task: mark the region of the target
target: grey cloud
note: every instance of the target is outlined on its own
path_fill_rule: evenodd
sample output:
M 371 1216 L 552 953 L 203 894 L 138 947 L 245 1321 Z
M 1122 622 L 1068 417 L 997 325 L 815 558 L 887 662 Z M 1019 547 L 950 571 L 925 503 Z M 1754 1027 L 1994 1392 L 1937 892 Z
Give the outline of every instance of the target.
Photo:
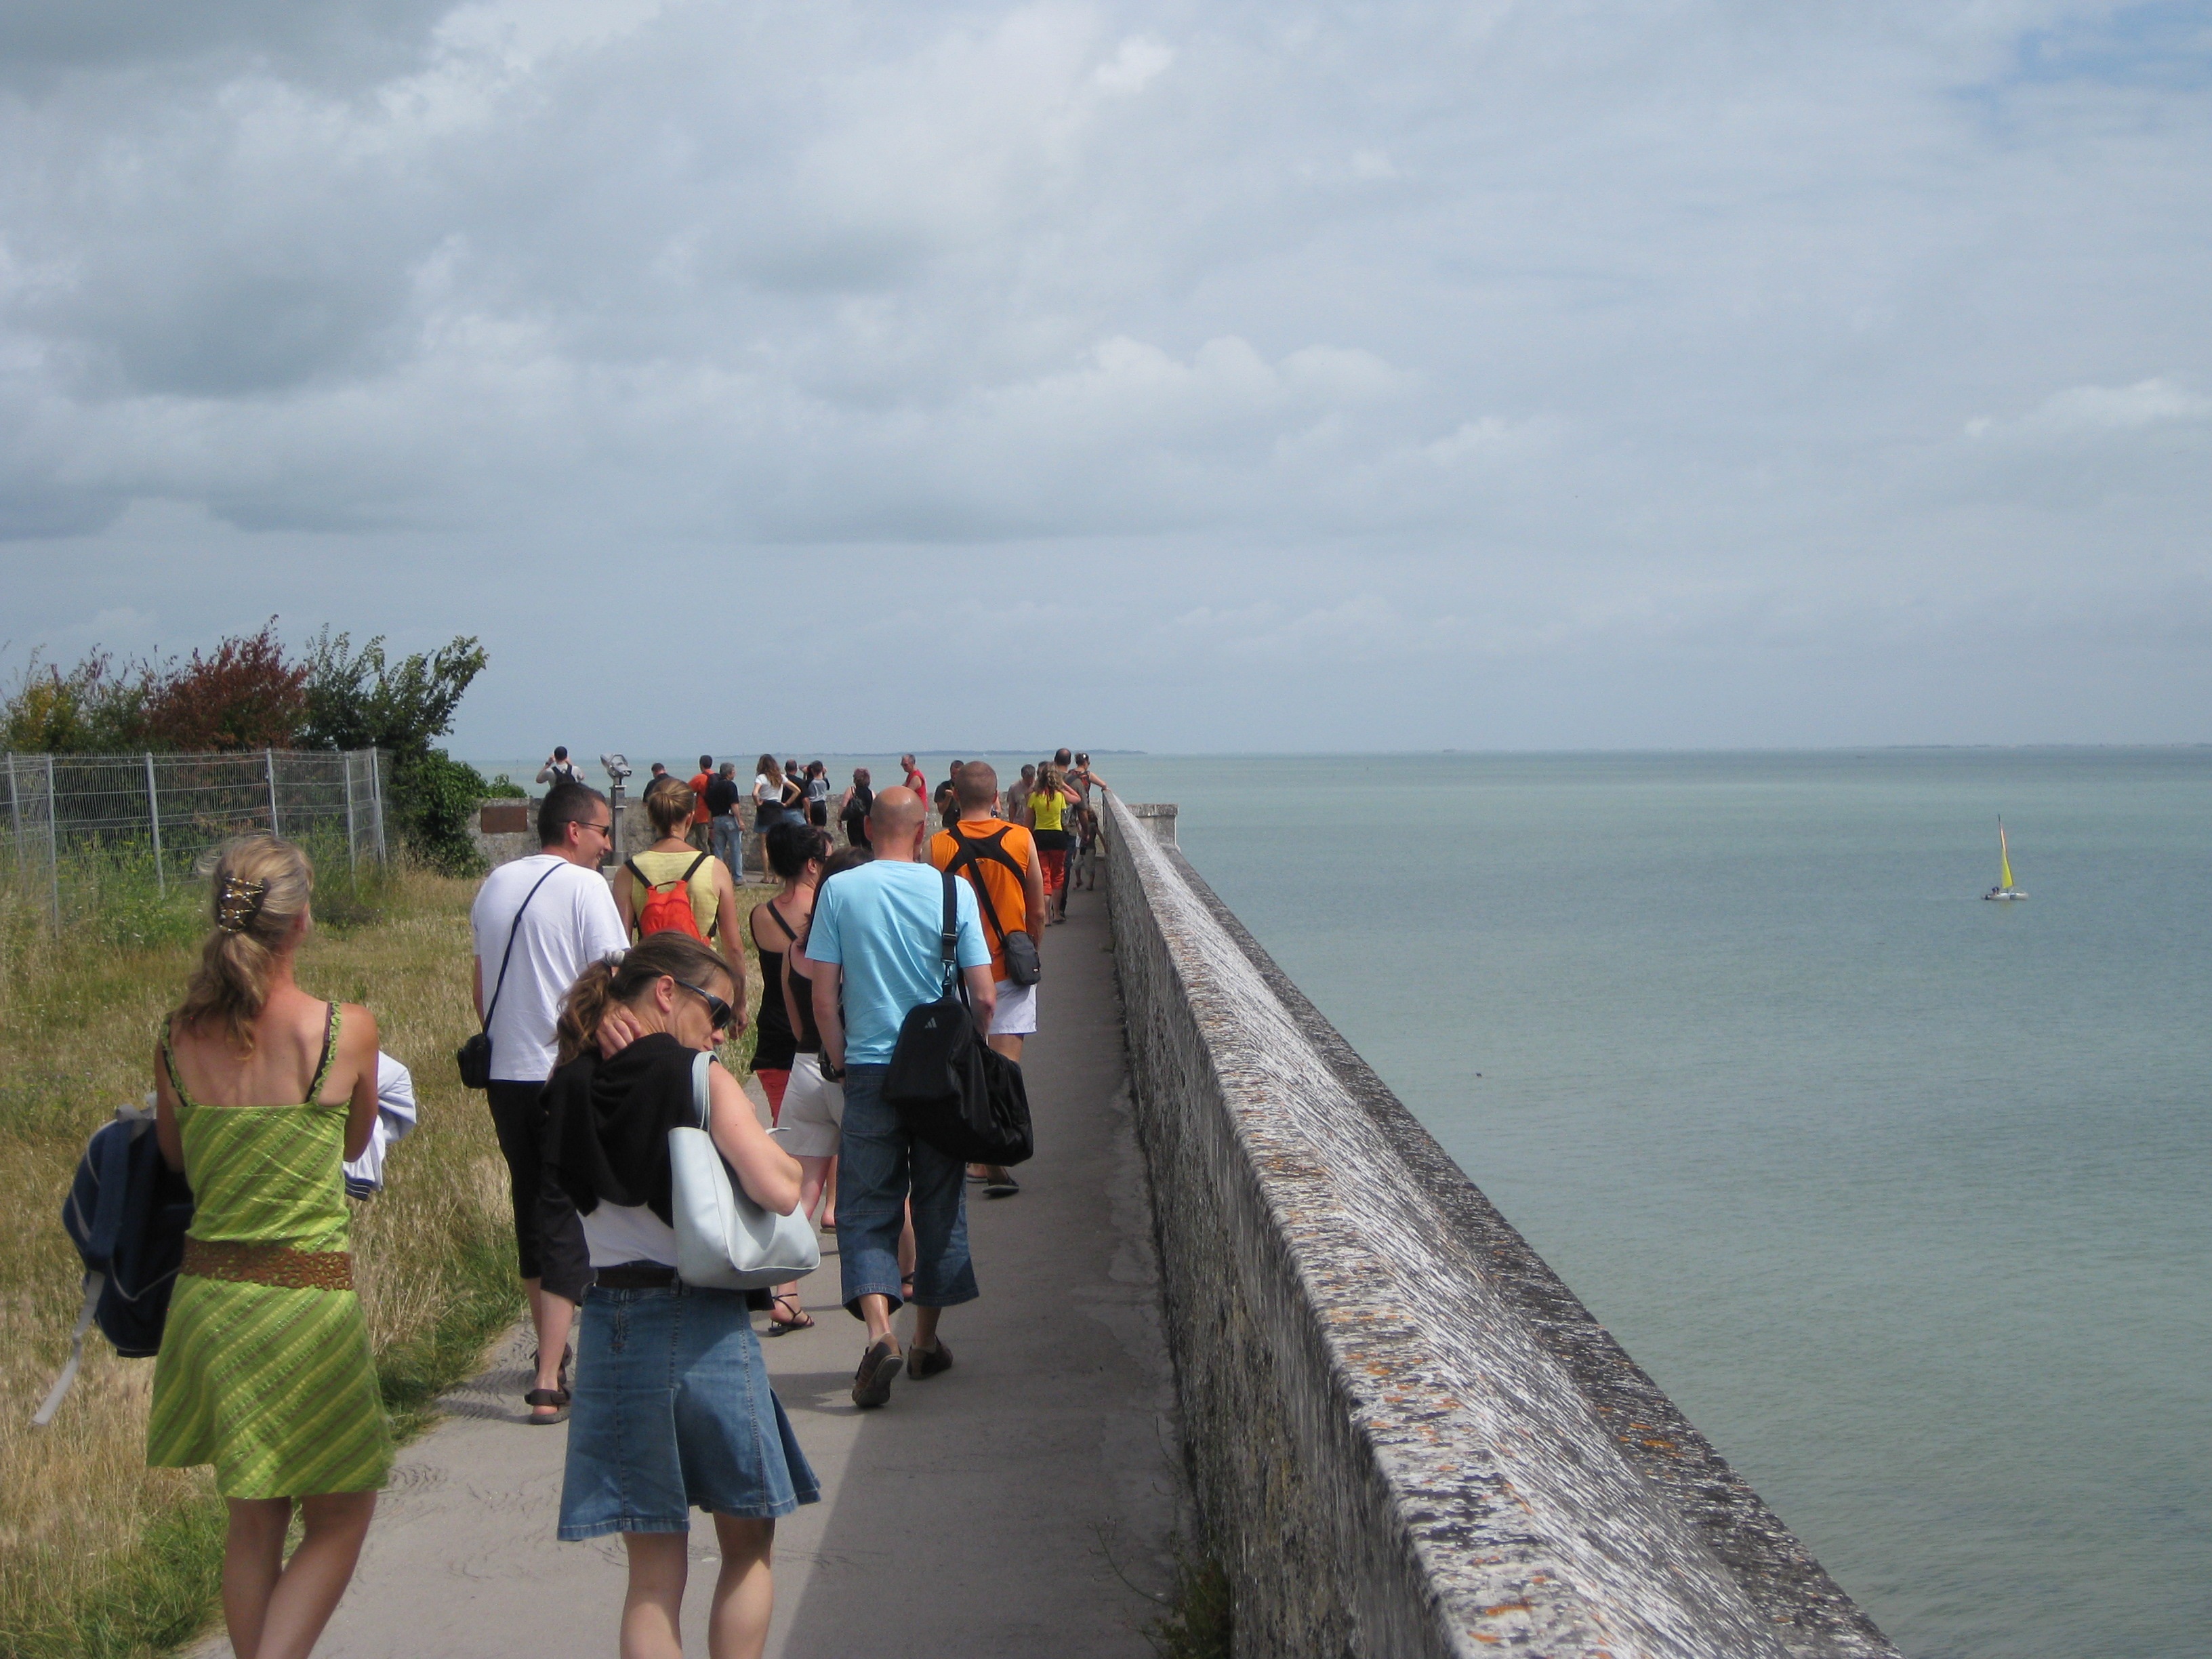
M 1437 696 L 1516 663 L 1659 665 L 1740 638 L 1747 653 L 1945 651 L 1996 589 L 2120 619 L 2212 574 L 2185 545 L 2212 501 L 2203 461 L 2212 355 L 2202 310 L 2212 98 L 2186 78 L 2098 71 L 2140 47 L 2128 11 L 2051 0 L 1953 9 L 1395 3 L 1351 13 L 1172 4 L 916 7 L 485 0 L 458 9 L 358 9 L 316 23 L 247 7 L 131 24 L 106 52 L 48 39 L 0 118 L 0 533 L 133 542 L 150 502 L 198 514 L 203 544 L 249 558 L 221 526 L 388 549 L 426 538 L 469 568 L 555 538 L 582 573 L 596 544 L 787 562 L 973 557 L 1010 570 L 1060 544 L 1152 586 L 1100 624 L 1147 660 L 1210 655 L 1263 688 L 1253 726 L 1333 640 L 1372 678 L 1395 636 Z M 895 631 L 926 580 L 850 620 Z
M 160 0 L 67 0 L 67 3 L 12 0 L 0 9 L 0 85 L 35 91 L 61 75 L 186 64 L 219 70 L 223 62 L 262 64 L 323 83 L 358 84 L 399 71 L 418 57 L 432 22 L 449 7 L 450 0 L 198 0 L 182 4 Z

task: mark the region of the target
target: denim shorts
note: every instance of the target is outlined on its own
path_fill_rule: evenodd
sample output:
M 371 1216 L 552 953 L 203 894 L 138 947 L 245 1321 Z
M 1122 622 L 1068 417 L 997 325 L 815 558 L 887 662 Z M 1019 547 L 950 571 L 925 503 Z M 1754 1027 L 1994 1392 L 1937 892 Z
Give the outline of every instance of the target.
M 617 1532 L 685 1533 L 692 1507 L 738 1518 L 774 1518 L 819 1498 L 818 1482 L 771 1387 L 744 1293 L 678 1285 L 614 1291 L 595 1285 L 586 1293 L 582 1307 L 558 1537 L 570 1542 Z
M 847 1309 L 859 1318 L 860 1297 L 873 1293 L 885 1294 L 895 1310 L 902 1302 L 898 1249 L 909 1199 L 917 1251 L 913 1300 L 921 1307 L 945 1308 L 973 1300 L 980 1295 L 969 1250 L 963 1163 L 915 1138 L 882 1097 L 887 1065 L 850 1065 L 844 1081 L 837 1200 L 839 1255 L 842 1297 Z

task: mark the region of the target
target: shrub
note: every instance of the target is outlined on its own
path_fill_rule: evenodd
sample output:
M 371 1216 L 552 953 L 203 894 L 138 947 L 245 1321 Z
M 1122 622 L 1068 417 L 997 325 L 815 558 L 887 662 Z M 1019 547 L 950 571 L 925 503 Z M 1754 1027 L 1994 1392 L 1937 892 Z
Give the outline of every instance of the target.
M 208 657 L 196 650 L 184 667 L 155 671 L 144 711 L 149 746 L 184 751 L 233 750 L 293 746 L 307 713 L 307 665 L 287 663 L 271 618 L 256 635 L 224 638 Z
M 419 854 L 444 872 L 458 876 L 482 873 L 483 861 L 468 831 L 468 822 L 490 787 L 476 769 L 447 756 L 442 750 L 430 749 L 410 757 L 395 757 L 390 774 L 389 806 L 406 827 L 410 842 Z
M 122 752 L 146 746 L 146 708 L 155 686 L 157 671 L 149 664 L 129 660 L 118 667 L 106 653 L 94 650 L 65 674 L 58 665 L 46 664 L 35 650 L 0 712 L 4 722 L 4 747 L 19 751 L 36 753 Z
M 356 654 L 346 633 L 333 635 L 327 625 L 310 641 L 303 654 L 307 708 L 296 738 L 301 747 L 350 750 L 378 746 L 399 756 L 425 753 L 435 739 L 449 732 L 456 708 L 468 687 L 488 664 L 488 654 L 474 636 L 458 636 L 434 653 L 416 653 L 393 665 L 387 659 L 382 635 L 372 638 Z
M 297 658 L 288 661 L 273 617 L 254 635 L 226 637 L 206 656 L 196 650 L 187 662 L 116 661 L 96 649 L 66 672 L 34 653 L 0 710 L 6 748 L 29 753 L 90 754 L 156 750 L 248 750 L 264 748 L 385 750 L 389 820 L 403 841 L 435 866 L 453 873 L 471 873 L 479 862 L 468 832 L 467 817 L 486 795 L 524 796 L 524 791 L 502 776 L 497 787 L 432 744 L 450 730 L 459 702 L 489 658 L 475 636 L 459 635 L 435 652 L 390 659 L 380 635 L 356 651 L 348 635 L 323 627 Z
M 468 686 L 488 663 L 488 654 L 473 636 L 458 636 L 434 653 L 415 653 L 393 665 L 387 658 L 380 635 L 355 652 L 349 634 L 333 634 L 327 626 L 309 642 L 302 659 L 306 678 L 306 713 L 298 739 L 304 747 L 350 749 L 380 747 L 390 755 L 388 807 L 403 836 L 418 854 L 450 874 L 474 873 L 481 863 L 467 830 L 467 818 L 484 796 L 496 792 L 474 770 L 430 745 L 450 729 L 454 712 Z

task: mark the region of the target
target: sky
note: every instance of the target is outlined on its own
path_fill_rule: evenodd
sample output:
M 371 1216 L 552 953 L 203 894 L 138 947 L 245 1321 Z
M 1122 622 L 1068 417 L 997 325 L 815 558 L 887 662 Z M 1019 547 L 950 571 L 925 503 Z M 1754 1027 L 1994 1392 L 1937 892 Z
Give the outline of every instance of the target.
M 1107 748 L 1333 750 L 2212 741 L 2212 4 L 1555 0 L 1356 4 L 756 4 L 739 0 L 3 1 L 0 28 L 0 677 L 88 650 L 183 652 L 275 617 L 295 641 L 325 623 L 409 650 L 477 635 L 491 665 L 462 708 L 456 752 Z

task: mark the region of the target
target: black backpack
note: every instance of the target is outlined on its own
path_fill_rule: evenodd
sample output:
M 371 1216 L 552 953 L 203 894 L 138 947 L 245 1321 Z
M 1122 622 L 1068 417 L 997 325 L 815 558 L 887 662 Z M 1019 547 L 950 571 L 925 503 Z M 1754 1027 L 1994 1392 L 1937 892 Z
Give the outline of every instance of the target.
M 956 877 L 944 872 L 944 921 L 940 944 L 945 981 L 939 1000 L 912 1008 L 903 1021 L 884 1079 L 883 1096 L 911 1133 L 941 1152 L 962 1161 L 1008 1166 L 1027 1161 L 1034 1153 L 1033 1129 L 1020 1066 L 988 1047 L 977 1026 L 963 976 L 957 966 Z
M 63 1224 L 85 1265 L 84 1299 L 66 1367 L 33 1421 L 41 1426 L 50 1421 L 78 1373 L 86 1330 L 95 1322 L 122 1358 L 149 1358 L 159 1351 L 173 1283 L 181 1264 L 195 1203 L 184 1176 L 169 1169 L 160 1150 L 152 1109 L 125 1105 L 92 1136 L 78 1165 L 62 1215 Z

